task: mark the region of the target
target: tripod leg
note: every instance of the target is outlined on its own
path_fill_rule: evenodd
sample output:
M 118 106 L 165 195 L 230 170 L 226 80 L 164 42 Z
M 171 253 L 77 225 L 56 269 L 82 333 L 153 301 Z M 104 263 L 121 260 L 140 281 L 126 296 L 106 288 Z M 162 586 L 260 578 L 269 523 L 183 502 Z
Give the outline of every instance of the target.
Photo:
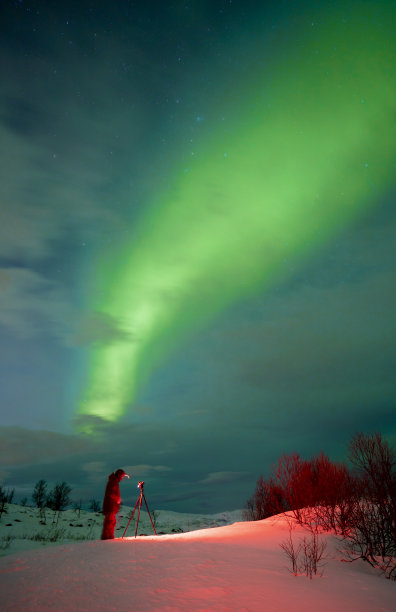
M 122 536 L 123 539 L 124 537 L 126 532 L 133 517 L 137 506 L 139 502 L 140 498 L 141 497 L 139 497 L 136 503 L 133 511 L 126 527 L 124 532 Z
M 154 531 L 155 535 L 157 535 L 154 524 L 153 523 L 149 510 L 148 506 L 144 493 L 142 494 L 144 499 L 148 514 Z
M 135 532 L 135 537 L 136 539 L 138 528 L 139 520 L 141 508 L 142 503 L 142 499 L 143 493 L 141 492 L 140 496 L 138 501 L 140 502 L 139 505 L 137 521 Z

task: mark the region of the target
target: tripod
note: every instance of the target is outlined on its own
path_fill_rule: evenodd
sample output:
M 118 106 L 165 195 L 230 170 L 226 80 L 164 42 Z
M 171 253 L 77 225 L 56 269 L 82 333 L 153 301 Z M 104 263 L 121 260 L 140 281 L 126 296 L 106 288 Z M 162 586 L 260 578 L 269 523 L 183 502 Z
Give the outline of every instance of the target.
M 136 539 L 138 527 L 140 515 L 140 512 L 142 504 L 142 500 L 144 500 L 146 506 L 147 512 L 151 522 L 155 535 L 157 535 L 149 510 L 145 496 L 143 491 L 144 485 L 144 481 L 138 481 L 138 488 L 140 488 L 140 494 L 137 500 L 134 508 L 130 518 L 123 534 L 122 538 L 124 538 L 126 532 L 133 517 L 137 507 L 139 506 L 136 526 L 135 533 L 135 537 Z

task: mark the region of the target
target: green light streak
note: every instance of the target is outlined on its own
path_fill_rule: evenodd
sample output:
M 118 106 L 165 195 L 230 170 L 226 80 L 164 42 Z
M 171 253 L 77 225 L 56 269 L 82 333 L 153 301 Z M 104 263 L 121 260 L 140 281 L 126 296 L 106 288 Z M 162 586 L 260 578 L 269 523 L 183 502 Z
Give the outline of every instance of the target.
M 231 110 L 234 117 L 232 131 L 219 130 L 202 146 L 187 174 L 176 168 L 173 191 L 158 195 L 141 221 L 132 244 L 121 248 L 97 270 L 101 285 L 106 288 L 103 300 L 91 305 L 93 309 L 111 316 L 125 333 L 125 338 L 93 349 L 87 384 L 78 413 L 114 421 L 119 419 L 133 402 L 137 391 L 158 363 L 173 350 L 186 334 L 195 332 L 235 300 L 263 291 L 273 277 L 288 274 L 288 257 L 305 256 L 372 205 L 391 184 L 394 178 L 395 135 L 393 118 L 395 103 L 394 37 L 388 23 L 377 26 L 376 13 L 357 4 L 354 25 L 344 23 L 339 15 L 327 16 L 317 38 L 310 32 L 300 46 L 290 47 L 287 60 L 279 65 L 271 78 L 253 75 Z

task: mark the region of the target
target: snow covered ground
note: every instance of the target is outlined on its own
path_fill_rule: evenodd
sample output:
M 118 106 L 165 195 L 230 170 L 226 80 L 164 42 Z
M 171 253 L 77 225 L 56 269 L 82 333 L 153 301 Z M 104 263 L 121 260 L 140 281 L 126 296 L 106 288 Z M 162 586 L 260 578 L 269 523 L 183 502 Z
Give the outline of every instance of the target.
M 79 519 L 72 510 L 57 523 L 69 538 L 67 543 L 49 545 L 43 540 L 32 540 L 41 547 L 36 550 L 21 550 L 21 542 L 32 542 L 25 538 L 15 538 L 3 552 L 11 553 L 0 559 L 0 578 L 1 610 L 17 612 L 22 610 L 101 611 L 231 611 L 355 612 L 394 612 L 396 608 L 396 583 L 386 580 L 360 560 L 353 563 L 342 562 L 343 555 L 335 538 L 330 535 L 320 536 L 327 541 L 327 557 L 322 577 L 316 576 L 311 580 L 303 575 L 294 576 L 288 569 L 289 563 L 279 544 L 287 539 L 289 532 L 286 520 L 279 516 L 257 522 L 242 522 L 187 532 L 134 538 L 134 529 L 128 530 L 128 537 L 109 541 L 91 540 L 80 542 L 71 541 L 80 530 L 80 536 L 99 537 L 101 522 L 100 514 L 89 527 L 82 512 Z M 26 535 L 26 529 L 47 528 L 48 524 L 34 527 L 36 520 L 32 508 L 11 507 L 0 523 L 0 538 L 7 534 Z M 196 528 L 200 521 L 209 524 L 231 522 L 238 512 L 208 517 L 161 512 L 157 520 L 157 531 L 166 531 L 160 527 L 168 524 L 169 530 L 186 527 Z M 306 534 L 298 527 L 293 530 L 293 539 L 297 542 Z M 119 533 L 131 513 L 128 508 L 120 526 Z
M 27 506 L 23 507 L 16 504 L 7 504 L 7 511 L 0 520 L 0 556 L 6 555 L 25 550 L 50 546 L 57 544 L 100 539 L 103 521 L 103 515 L 82 510 L 80 512 L 70 509 L 60 513 L 59 518 L 55 513 L 48 509 L 40 513 L 39 509 Z M 151 511 L 157 533 L 177 533 L 196 530 L 208 527 L 216 527 L 231 524 L 242 519 L 242 511 L 237 510 L 212 515 L 190 514 L 167 511 Z M 117 516 L 116 537 L 122 537 L 131 516 L 133 508 L 122 506 Z M 153 535 L 153 529 L 147 514 L 142 508 L 139 520 L 138 535 Z M 126 536 L 135 535 L 137 515 L 137 511 L 129 525 Z

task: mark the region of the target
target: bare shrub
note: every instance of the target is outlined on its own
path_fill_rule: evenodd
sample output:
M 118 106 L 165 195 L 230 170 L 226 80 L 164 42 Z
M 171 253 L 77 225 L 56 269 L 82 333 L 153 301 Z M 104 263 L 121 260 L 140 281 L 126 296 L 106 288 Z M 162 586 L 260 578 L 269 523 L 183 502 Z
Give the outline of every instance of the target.
M 270 516 L 280 513 L 289 509 L 286 500 L 285 495 L 280 485 L 276 482 L 275 478 L 271 478 L 264 480 L 262 474 L 257 481 L 253 498 L 247 501 L 247 507 L 244 512 L 244 516 L 246 520 L 261 520 Z
M 301 546 L 303 556 L 302 563 L 302 568 L 305 574 L 311 579 L 315 575 L 323 575 L 321 568 L 323 567 L 324 561 L 323 561 L 326 549 L 326 542 L 319 539 L 319 535 L 316 533 L 311 533 L 310 537 L 304 537 L 302 541 Z
M 297 454 L 288 455 L 284 454 L 279 460 L 276 473 L 276 482 L 282 491 L 285 502 L 286 510 L 291 510 L 297 522 L 302 525 L 307 524 L 306 508 L 313 506 L 312 484 L 310 480 L 310 469 L 309 462 L 304 460 Z
M 8 512 L 7 508 L 7 504 L 12 504 L 15 492 L 15 489 L 4 489 L 1 485 L 0 487 L 0 519 L 1 521 L 2 514 Z
M 310 530 L 313 538 L 321 531 L 331 531 L 347 540 L 347 548 L 352 558 L 361 558 L 383 571 L 388 578 L 396 579 L 396 453 L 379 433 L 373 434 L 358 433 L 350 440 L 349 457 L 356 472 L 352 473 L 345 464 L 332 462 L 323 453 L 309 460 L 302 459 L 298 454 L 284 455 L 279 459 L 277 467 L 273 468 L 271 477 L 265 480 L 262 476 L 258 479 L 253 498 L 248 501 L 246 515 L 249 519 L 258 520 L 278 513 L 290 511 L 297 523 Z M 309 571 L 309 558 L 306 565 Z M 312 545 L 316 546 L 314 539 Z
M 257 481 L 254 496 L 248 501 L 245 516 L 247 520 L 259 520 L 279 513 L 291 511 L 296 520 L 300 525 L 314 529 L 321 528 L 328 531 L 333 530 L 337 533 L 344 534 L 347 529 L 349 516 L 351 508 L 350 499 L 354 486 L 354 480 L 345 464 L 333 462 L 322 453 L 309 460 L 304 460 L 298 454 L 284 455 L 280 458 L 272 476 L 265 480 L 261 475 Z
M 388 578 L 396 580 L 396 453 L 382 437 L 380 433 L 366 434 L 358 433 L 352 438 L 349 449 L 349 457 L 358 472 L 360 484 L 359 493 L 354 501 L 350 527 L 347 534 L 349 554 L 354 558 L 361 558 L 373 566 L 382 570 Z
M 13 502 L 14 497 L 15 493 L 15 489 L 8 489 L 6 495 L 6 499 L 7 503 L 12 504 Z
M 74 512 L 75 512 L 79 519 L 81 513 L 82 505 L 82 500 L 80 500 L 75 502 L 74 501 L 73 508 Z
M 56 542 L 64 539 L 65 535 L 65 528 L 52 528 L 45 532 L 43 531 L 35 534 L 26 538 L 33 541 L 52 542 Z
M 302 460 L 298 455 L 284 456 L 279 460 L 277 478 L 284 493 L 286 504 L 291 510 L 298 523 L 309 528 L 314 531 L 321 529 L 343 534 L 347 531 L 351 509 L 351 496 L 355 486 L 355 482 L 346 465 L 342 463 L 333 462 L 323 453 L 309 460 Z
M 89 510 L 93 512 L 97 513 L 101 511 L 101 504 L 99 501 L 95 499 L 91 499 L 90 501 Z
M 155 529 L 157 526 L 160 514 L 159 511 L 155 510 L 151 512 L 152 520 Z
M 259 520 L 256 516 L 254 504 L 254 500 L 255 499 L 251 498 L 246 501 L 246 507 L 242 512 L 242 516 L 245 521 L 252 521 Z
M 0 485 L 0 520 L 1 520 L 3 513 L 7 513 L 7 497 L 6 493 Z
M 316 575 L 323 576 L 322 568 L 325 562 L 324 561 L 326 549 L 326 542 L 320 539 L 318 533 L 311 532 L 309 536 L 304 536 L 297 544 L 293 541 L 291 528 L 289 525 L 289 534 L 288 539 L 279 545 L 285 553 L 291 565 L 291 570 L 288 570 L 295 575 L 302 573 L 311 579 Z
M 45 525 L 46 523 L 46 507 L 44 506 L 40 508 L 39 507 L 39 511 L 40 523 Z
M 301 548 L 301 542 L 296 546 L 293 540 L 292 535 L 292 531 L 289 527 L 289 534 L 288 539 L 280 544 L 280 546 L 283 550 L 288 558 L 291 564 L 291 573 L 297 575 L 299 571 L 298 559 Z
M 5 550 L 9 548 L 11 544 L 11 543 L 15 538 L 15 536 L 9 534 L 7 535 L 2 537 L 0 541 L 0 550 Z

